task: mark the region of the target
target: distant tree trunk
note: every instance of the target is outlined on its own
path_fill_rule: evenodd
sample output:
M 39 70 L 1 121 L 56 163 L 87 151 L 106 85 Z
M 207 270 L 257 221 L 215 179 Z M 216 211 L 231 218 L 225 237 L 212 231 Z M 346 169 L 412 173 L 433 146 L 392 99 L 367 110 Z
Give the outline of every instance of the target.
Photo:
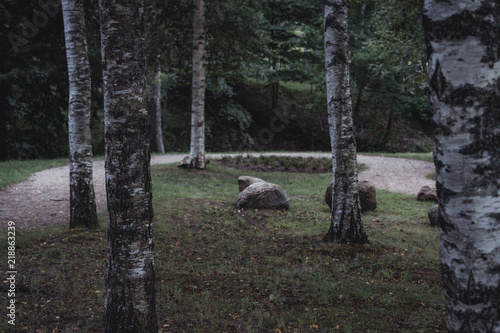
M 89 228 L 97 227 L 98 223 L 93 181 L 91 133 L 90 129 L 91 111 L 91 88 L 90 67 L 88 57 L 83 5 L 83 0 L 63 0 L 62 2 L 69 83 L 69 97 L 68 124 L 70 159 L 70 228 L 83 226 Z
M 109 0 L 100 0 L 101 28 L 101 39 L 104 87 L 106 174 L 106 185 L 109 216 L 108 227 L 108 243 L 104 323 L 104 332 L 140 332 L 157 333 L 155 302 L 155 280 L 153 244 L 153 214 L 150 169 L 149 131 L 150 127 L 147 109 L 146 82 L 146 52 L 144 34 L 143 1 L 139 0 L 128 2 Z
M 389 141 L 392 130 L 393 125 L 395 116 L 395 112 L 394 109 L 391 109 L 388 119 L 385 132 L 380 141 L 380 143 L 379 148 L 384 151 Z
M 153 85 L 152 86 L 151 98 L 152 102 L 151 104 L 152 108 L 151 113 L 151 133 L 152 151 L 158 153 L 165 153 L 164 145 L 163 140 L 162 121 L 161 114 L 161 70 L 160 63 L 158 62 L 156 68 Z
M 435 149 L 434 156 L 437 173 L 437 184 L 440 210 L 441 248 L 441 263 L 447 313 L 448 332 L 500 332 L 500 138 L 500 94 L 498 77 L 500 77 L 499 31 L 500 14 L 498 2 L 485 0 L 448 2 L 425 0 L 424 25 L 428 42 L 430 92 L 435 128 Z
M 272 101 L 271 110 L 273 110 L 278 106 L 279 92 L 279 88 L 280 84 L 279 80 L 275 79 L 277 80 L 271 83 L 272 91 Z
M 205 169 L 205 46 L 205 7 L 204 0 L 194 0 L 193 44 L 193 62 L 192 87 L 191 118 L 191 132 L 190 155 L 189 166 L 199 169 Z
M 361 32 L 364 36 L 365 32 L 365 20 L 366 4 L 365 0 L 362 1 L 361 14 L 361 24 L 360 22 L 361 28 Z
M 328 106 L 328 114 L 332 151 L 333 177 L 331 226 L 323 241 L 331 242 L 346 243 L 350 242 L 363 243 L 367 241 L 362 221 L 358 190 L 356 147 L 353 129 L 349 74 L 349 62 L 348 49 L 349 45 L 347 19 L 348 0 L 324 0 L 325 63 Z
M 271 80 L 271 110 L 275 110 L 278 104 L 279 90 L 280 85 L 278 71 L 278 60 L 276 56 L 275 58 L 276 46 L 275 42 L 276 36 L 276 29 L 272 28 L 270 33 L 271 41 L 271 53 L 270 55 L 272 59 L 272 69 L 275 74 L 274 75 Z M 275 26 L 275 20 L 273 14 L 271 14 L 270 24 Z M 271 3 L 271 10 L 278 9 L 272 5 L 274 4 Z
M 380 142 L 380 149 L 383 150 L 385 149 L 389 141 L 390 137 L 392 133 L 392 129 L 394 124 L 395 114 L 394 110 L 391 110 L 388 118 L 385 132 Z M 418 34 L 419 29 L 420 25 L 420 21 L 422 16 L 422 11 L 419 11 L 418 15 L 416 19 L 413 32 L 411 41 L 409 47 L 408 45 L 408 50 L 401 61 L 401 67 L 404 68 L 407 63 L 410 56 L 410 50 L 413 46 L 415 40 Z M 405 70 L 403 69 L 397 74 L 397 82 L 399 86 L 402 86 L 405 80 L 406 74 Z
M 363 76 L 363 77 L 359 85 L 358 92 L 356 99 L 356 102 L 353 111 L 353 122 L 356 124 L 359 119 L 360 115 L 361 106 L 362 102 L 362 98 L 366 87 L 371 79 L 371 73 L 367 74 L 369 75 Z

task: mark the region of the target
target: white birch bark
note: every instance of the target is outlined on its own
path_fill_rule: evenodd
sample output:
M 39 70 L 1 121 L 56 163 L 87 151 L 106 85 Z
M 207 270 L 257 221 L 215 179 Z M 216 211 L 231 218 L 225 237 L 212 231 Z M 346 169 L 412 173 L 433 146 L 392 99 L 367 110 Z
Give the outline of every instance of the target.
M 108 245 L 104 321 L 104 332 L 140 332 L 157 333 L 155 302 L 155 280 L 153 244 L 153 221 L 152 192 L 150 172 L 149 117 L 147 110 L 146 81 L 146 51 L 144 33 L 143 0 L 120 1 L 110 0 L 100 0 L 101 28 L 101 41 L 103 72 L 105 120 L 106 187 L 109 217 L 108 226 Z
M 424 26 L 428 42 L 430 93 L 435 129 L 435 160 L 440 211 L 441 249 L 441 263 L 446 303 L 448 332 L 500 332 L 500 92 L 499 88 L 500 68 L 500 32 L 498 25 L 500 14 L 498 1 L 434 1 L 426 0 L 424 10 Z
M 192 62 L 193 67 L 192 80 L 191 127 L 190 159 L 189 166 L 199 169 L 205 169 L 205 116 L 204 112 L 205 106 L 205 19 L 205 5 L 204 0 L 193 0 L 194 7 L 193 26 L 193 55 Z
M 332 192 L 332 204 L 331 227 L 324 239 L 325 241 L 342 243 L 353 242 L 363 243 L 367 240 L 362 221 L 358 190 L 356 147 L 353 128 L 349 73 L 349 57 L 348 50 L 349 44 L 347 7 L 348 0 L 324 0 L 324 19 L 325 63 L 327 93 L 329 128 L 331 140 L 333 181 Z
M 82 226 L 92 228 L 98 225 L 96 206 L 92 174 L 92 152 L 90 127 L 91 103 L 91 90 L 90 67 L 88 57 L 83 5 L 83 0 L 62 0 L 66 52 L 68 65 L 69 87 L 68 125 L 69 139 L 70 161 L 70 228 Z

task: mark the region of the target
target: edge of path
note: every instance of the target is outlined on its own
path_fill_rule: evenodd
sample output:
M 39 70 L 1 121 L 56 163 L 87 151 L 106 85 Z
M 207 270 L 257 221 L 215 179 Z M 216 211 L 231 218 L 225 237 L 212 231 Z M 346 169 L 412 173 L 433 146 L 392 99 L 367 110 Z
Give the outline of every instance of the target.
M 69 219 L 69 165 L 39 171 L 33 174 L 26 180 L 0 192 L 0 230 L 6 228 L 8 221 L 12 220 L 16 221 L 16 229 L 30 229 L 52 225 L 67 224 Z M 373 183 L 375 188 L 416 195 L 422 186 L 434 182 L 425 177 L 435 170 L 432 162 L 405 159 L 401 158 L 363 155 L 358 155 L 358 162 L 366 165 L 368 169 L 358 174 L 360 180 L 366 179 Z M 104 211 L 106 207 L 105 178 L 104 160 L 94 160 L 93 165 L 93 174 L 97 208 L 98 212 Z M 305 157 L 331 157 L 331 153 L 297 152 L 275 152 L 267 153 L 252 152 L 243 154 L 254 155 L 300 156 Z M 151 165 L 174 163 L 179 163 L 187 154 L 166 154 L 164 155 L 151 155 Z M 230 156 L 243 155 L 240 153 L 227 154 L 215 153 L 205 155 L 212 159 L 219 159 L 223 156 Z

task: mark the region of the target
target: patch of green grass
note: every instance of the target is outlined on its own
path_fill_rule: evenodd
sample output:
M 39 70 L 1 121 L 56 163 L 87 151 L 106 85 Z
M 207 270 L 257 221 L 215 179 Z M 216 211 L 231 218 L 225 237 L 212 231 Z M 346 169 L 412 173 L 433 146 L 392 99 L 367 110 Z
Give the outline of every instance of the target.
M 404 158 L 418 160 L 433 162 L 433 154 L 432 152 L 426 153 L 408 153 L 410 152 L 404 153 L 376 153 L 369 152 L 371 153 L 361 153 L 359 154 L 365 155 L 380 156 L 387 157 L 391 157 Z
M 12 185 L 13 184 L 21 182 L 28 178 L 32 174 L 39 171 L 50 168 L 64 165 L 69 163 L 68 158 L 59 158 L 61 159 L 41 160 L 16 160 L 0 161 L 0 191 Z
M 323 243 L 321 239 L 327 232 L 330 221 L 329 209 L 323 202 L 323 195 L 332 175 L 244 171 L 248 174 L 281 185 L 292 199 L 289 211 L 236 209 L 233 204 L 238 193 L 237 178 L 243 171 L 219 166 L 214 163 L 205 171 L 179 169 L 174 165 L 152 166 L 155 218 L 155 247 L 157 316 L 159 327 L 165 332 L 413 332 L 445 332 L 445 310 L 439 263 L 439 230 L 427 226 L 426 213 L 431 204 L 416 201 L 412 196 L 378 191 L 378 209 L 363 215 L 363 219 L 370 243 L 366 245 L 341 245 Z M 59 229 L 44 233 L 37 231 L 20 234 L 17 254 L 18 285 L 25 288 L 17 294 L 18 325 L 32 331 L 62 332 L 77 329 L 86 332 L 101 331 L 102 323 L 106 245 L 106 234 L 103 229 L 69 231 Z M 3 321 L 0 330 L 8 330 Z

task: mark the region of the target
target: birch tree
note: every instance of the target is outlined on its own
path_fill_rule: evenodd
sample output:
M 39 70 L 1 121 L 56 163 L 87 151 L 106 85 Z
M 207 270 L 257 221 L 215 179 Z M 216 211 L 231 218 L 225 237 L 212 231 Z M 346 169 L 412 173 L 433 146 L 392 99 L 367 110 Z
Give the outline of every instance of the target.
M 498 1 L 476 0 L 448 1 L 426 0 L 424 10 L 424 26 L 428 42 L 430 95 L 435 126 L 434 142 L 435 146 L 434 156 L 437 173 L 437 184 L 440 210 L 441 248 L 441 263 L 447 313 L 448 332 L 500 332 L 500 88 L 500 55 L 499 51 L 500 31 L 497 26 L 500 21 L 500 9 Z
M 193 16 L 193 48 L 192 61 L 193 69 L 191 87 L 192 85 L 191 118 L 191 133 L 189 166 L 199 169 L 205 169 L 205 116 L 204 112 L 205 106 L 205 4 L 204 0 L 193 0 L 194 7 Z
M 151 104 L 152 108 L 151 113 L 151 135 L 152 151 L 158 153 L 165 153 L 163 138 L 162 124 L 161 111 L 161 68 L 158 56 L 154 78 L 151 94 Z
M 97 214 L 93 182 L 91 135 L 90 128 L 91 86 L 90 69 L 85 31 L 83 0 L 62 0 L 66 51 L 68 67 L 69 88 L 68 124 L 70 159 L 70 228 L 82 226 L 91 228 L 98 226 Z
M 150 168 L 149 132 L 150 126 L 147 108 L 146 83 L 146 54 L 144 33 L 143 0 L 120 1 L 108 0 L 100 0 L 100 7 L 105 119 L 105 145 L 106 185 L 109 219 L 104 324 L 104 332 L 157 332 L 155 301 L 155 278 L 153 245 L 153 216 Z
M 329 129 L 331 141 L 333 173 L 331 226 L 323 241 L 343 243 L 352 242 L 363 243 L 367 240 L 362 221 L 358 190 L 356 147 L 353 129 L 349 74 L 349 58 L 348 49 L 349 45 L 348 28 L 348 0 L 324 0 L 324 43 Z

